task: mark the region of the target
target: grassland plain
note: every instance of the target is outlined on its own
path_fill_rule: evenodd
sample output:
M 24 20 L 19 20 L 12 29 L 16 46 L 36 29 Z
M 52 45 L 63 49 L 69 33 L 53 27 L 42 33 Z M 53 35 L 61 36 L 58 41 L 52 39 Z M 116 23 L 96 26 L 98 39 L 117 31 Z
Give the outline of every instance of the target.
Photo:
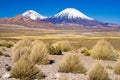
M 87 47 L 88 49 L 92 48 L 99 39 L 105 39 L 111 43 L 111 45 L 117 49 L 120 49 L 120 32 L 116 32 L 112 31 L 108 32 L 98 32 L 87 30 L 60 30 L 48 29 L 44 29 L 28 28 L 23 26 L 10 24 L 0 24 L 0 40 L 17 40 L 28 37 L 36 39 L 38 39 L 49 42 L 54 42 L 62 40 L 67 40 L 71 42 L 72 44 L 72 45 L 80 47 Z
M 71 46 L 78 49 L 82 47 L 86 47 L 88 50 L 93 48 L 93 47 L 97 42 L 98 40 L 103 39 L 107 40 L 115 49 L 120 50 L 120 32 L 98 32 L 90 31 L 72 30 L 59 30 L 39 29 L 35 29 L 27 28 L 23 26 L 13 25 L 8 25 L 7 24 L 7 28 L 5 27 L 6 25 L 2 25 L 1 27 L 0 25 L 0 40 L 12 41 L 16 42 L 24 38 L 29 38 L 38 39 L 41 41 L 46 42 L 44 43 L 49 43 L 53 44 L 58 41 L 66 40 L 70 42 Z M 42 80 L 57 80 L 56 76 L 68 80 L 87 80 L 88 78 L 88 74 L 84 75 L 85 74 L 78 74 L 66 73 L 62 73 L 58 72 L 59 65 L 58 67 L 58 65 L 64 57 L 66 53 L 67 54 L 71 52 L 63 52 L 63 55 L 49 55 L 49 59 L 55 61 L 53 64 L 44 65 L 40 65 L 38 66 L 42 71 L 45 75 L 46 77 Z M 10 55 L 10 57 L 8 57 L 0 56 L 0 61 L 1 71 L 0 75 L 1 77 L 2 75 L 1 80 L 9 79 L 7 80 L 13 80 L 15 79 L 8 78 L 4 78 L 4 75 L 6 75 L 6 66 L 4 65 L 8 65 L 12 67 L 14 63 L 12 62 L 11 57 L 13 56 L 12 51 L 12 47 L 10 48 L 6 48 L 5 49 L 4 53 Z M 117 61 L 111 61 L 107 60 L 109 61 L 103 61 L 104 65 L 103 66 L 107 69 L 108 74 L 110 79 L 113 80 L 120 80 L 120 77 L 117 78 L 119 79 L 116 79 L 116 74 L 114 74 L 113 69 L 116 62 Z M 85 56 L 82 54 L 78 52 L 80 59 L 81 57 L 81 62 L 85 64 L 82 65 L 88 70 L 90 69 L 93 64 L 96 60 L 94 59 L 90 56 Z M 106 68 L 109 64 L 110 69 Z M 1 46 L 1 48 L 4 48 L 4 47 Z M 75 52 L 74 52 L 72 53 L 77 53 Z M 61 78 L 60 80 L 62 80 Z M 104 48 L 104 45 L 103 46 Z

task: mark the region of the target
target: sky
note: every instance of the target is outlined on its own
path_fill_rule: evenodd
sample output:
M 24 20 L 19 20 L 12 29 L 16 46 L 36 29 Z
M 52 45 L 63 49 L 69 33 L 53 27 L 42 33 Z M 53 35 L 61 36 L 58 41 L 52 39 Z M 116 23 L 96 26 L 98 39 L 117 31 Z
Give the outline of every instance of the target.
M 120 0 L 0 0 L 0 18 L 7 17 L 13 17 L 19 14 L 21 14 L 28 10 L 34 10 L 41 14 L 45 16 L 51 16 L 57 13 L 66 8 L 75 8 L 77 9 L 88 16 L 95 19 L 99 21 L 111 23 L 115 23 L 120 24 Z

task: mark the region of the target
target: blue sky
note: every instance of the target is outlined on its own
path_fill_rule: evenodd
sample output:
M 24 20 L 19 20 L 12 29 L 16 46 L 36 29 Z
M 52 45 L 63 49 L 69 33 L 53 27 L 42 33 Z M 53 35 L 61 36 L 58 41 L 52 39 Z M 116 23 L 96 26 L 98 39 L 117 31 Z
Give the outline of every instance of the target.
M 53 15 L 66 8 L 75 8 L 79 10 L 88 16 L 100 21 L 105 22 L 116 23 L 120 24 L 120 0 L 0 0 L 0 18 L 5 17 L 12 17 L 18 14 L 20 14 L 26 11 L 26 10 L 30 10 L 31 9 L 36 11 L 45 16 L 49 16 Z

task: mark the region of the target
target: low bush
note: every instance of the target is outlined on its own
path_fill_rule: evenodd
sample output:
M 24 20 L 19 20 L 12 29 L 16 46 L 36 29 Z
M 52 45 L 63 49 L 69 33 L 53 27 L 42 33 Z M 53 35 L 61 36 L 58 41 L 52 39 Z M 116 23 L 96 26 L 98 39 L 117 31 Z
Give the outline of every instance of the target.
M 86 71 L 87 70 L 83 67 L 83 63 L 82 65 L 79 55 L 80 54 L 74 53 L 68 53 L 70 54 L 66 54 L 64 58 L 60 64 L 59 67 L 59 71 L 61 72 L 70 73 L 68 72 L 75 73 L 85 73 Z
M 51 45 L 53 46 L 53 47 L 58 49 L 62 51 L 62 52 L 66 52 L 72 50 L 72 48 L 70 42 L 66 41 L 59 41 Z
M 89 50 L 85 47 L 82 47 L 76 51 L 79 52 L 86 56 L 90 56 L 90 50 Z
M 12 47 L 12 45 L 13 47 L 15 43 L 12 41 L 8 41 L 7 45 L 5 46 L 8 48 Z
M 89 80 L 109 80 L 108 72 L 106 70 L 103 65 L 101 61 L 97 61 L 97 62 L 93 64 L 93 65 L 88 72 Z
M 11 77 L 12 77 L 23 80 L 33 80 L 42 78 L 43 74 L 40 70 L 38 66 L 37 68 L 37 65 L 34 65 L 29 59 L 28 55 L 25 55 L 20 58 L 20 59 L 15 65 L 12 69 L 11 72 Z
M 91 52 L 91 56 L 96 59 L 109 60 L 116 60 L 118 56 L 116 55 L 118 55 L 115 51 L 115 50 L 107 41 L 103 40 L 99 40 L 96 45 L 92 48 Z
M 48 64 L 49 62 L 49 56 L 48 51 L 46 46 L 47 45 L 43 43 L 39 43 L 35 45 L 34 45 L 31 52 L 30 57 L 34 64 Z
M 5 46 L 3 45 L 7 44 L 7 41 L 5 40 L 0 40 L 0 46 Z
M 49 45 L 47 45 L 48 49 L 48 53 L 52 55 L 62 55 L 62 51 L 56 47 L 55 49 L 53 46 Z
M 0 46 L 6 47 L 9 48 L 13 46 L 14 44 L 14 42 L 10 41 L 3 40 L 1 41 L 0 42 Z
M 90 56 L 90 54 L 91 54 L 89 50 L 85 51 L 83 54 L 86 56 Z

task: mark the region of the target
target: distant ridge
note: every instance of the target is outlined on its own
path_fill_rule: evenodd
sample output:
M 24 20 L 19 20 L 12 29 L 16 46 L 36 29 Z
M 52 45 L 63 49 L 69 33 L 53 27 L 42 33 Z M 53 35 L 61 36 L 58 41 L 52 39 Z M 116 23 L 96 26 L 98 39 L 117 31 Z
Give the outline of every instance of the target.
M 96 20 L 92 19 L 94 18 L 89 17 L 78 10 L 74 8 L 67 8 L 58 13 L 53 16 L 47 18 L 42 20 L 42 21 L 49 22 L 56 24 L 77 24 L 83 26 L 107 26 L 106 23 L 100 22 Z
M 69 8 L 65 9 L 54 16 L 52 17 L 59 18 L 65 18 L 70 19 L 79 18 L 89 20 L 94 20 L 94 19 L 87 16 L 81 12 L 74 8 Z
M 89 28 L 88 27 L 92 29 L 95 28 L 97 29 L 102 28 L 102 29 L 106 28 L 104 29 L 108 28 L 113 29 L 118 28 L 116 29 L 120 28 L 120 25 L 116 24 L 106 23 L 98 21 L 84 14 L 80 11 L 74 8 L 67 8 L 54 15 L 49 17 L 44 16 L 33 10 L 28 10 L 22 14 L 16 16 L 12 18 L 1 18 L 0 21 L 1 24 L 15 24 L 22 25 L 33 28 L 45 28 L 49 29 L 47 28 L 51 29 L 50 28 L 58 29 L 62 28 L 60 29 L 80 29 L 81 27 L 85 27 Z
M 28 17 L 34 20 L 39 20 L 47 18 L 47 17 L 44 16 L 33 10 L 29 10 L 27 11 L 22 14 L 24 17 Z

